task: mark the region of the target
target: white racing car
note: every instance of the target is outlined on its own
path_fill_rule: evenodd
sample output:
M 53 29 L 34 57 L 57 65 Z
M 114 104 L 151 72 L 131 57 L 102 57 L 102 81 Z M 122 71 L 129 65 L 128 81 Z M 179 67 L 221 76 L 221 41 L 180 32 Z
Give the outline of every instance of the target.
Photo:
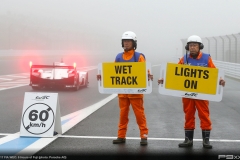
M 32 90 L 33 89 L 54 88 L 64 88 L 77 90 L 81 87 L 87 87 L 89 82 L 88 81 L 88 72 L 86 71 L 78 71 L 76 68 L 76 63 L 73 64 L 73 66 L 66 65 L 65 63 L 61 62 L 56 62 L 52 65 L 32 65 L 32 62 L 30 62 L 30 84 L 28 85 L 32 86 Z

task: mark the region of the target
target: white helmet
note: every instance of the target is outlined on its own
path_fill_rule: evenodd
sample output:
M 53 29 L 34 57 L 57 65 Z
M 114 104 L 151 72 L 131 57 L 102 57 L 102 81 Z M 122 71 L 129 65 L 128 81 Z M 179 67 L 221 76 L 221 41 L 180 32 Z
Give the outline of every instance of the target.
M 185 47 L 186 50 L 189 50 L 189 43 L 192 42 L 199 43 L 199 48 L 200 50 L 204 48 L 204 44 L 203 46 L 202 41 L 200 37 L 196 35 L 193 35 L 189 37 L 187 41 L 187 45 Z
M 202 41 L 200 37 L 196 35 L 193 35 L 189 37 L 187 41 L 187 43 L 193 42 L 202 43 Z
M 137 47 L 137 38 L 135 33 L 131 31 L 127 31 L 123 33 L 122 38 L 122 48 L 123 46 L 123 40 L 126 39 L 131 39 L 133 42 L 133 46 L 135 50 Z
M 125 39 L 131 39 L 135 41 L 137 41 L 137 38 L 135 33 L 131 31 L 127 31 L 125 32 L 124 32 L 122 36 L 122 40 Z

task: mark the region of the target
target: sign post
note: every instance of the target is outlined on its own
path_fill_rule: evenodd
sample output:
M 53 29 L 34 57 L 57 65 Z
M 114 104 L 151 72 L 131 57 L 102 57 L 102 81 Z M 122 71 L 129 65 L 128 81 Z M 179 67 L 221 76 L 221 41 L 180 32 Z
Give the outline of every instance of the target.
M 219 83 L 220 78 L 224 78 L 224 73 L 222 70 L 215 68 L 210 68 L 198 66 L 183 65 L 179 64 L 171 63 L 166 63 L 161 66 L 160 73 L 160 78 L 164 78 L 164 84 L 160 84 L 159 87 L 159 92 L 160 94 L 169 95 L 180 97 L 190 98 L 194 99 L 198 99 L 214 101 L 221 101 L 223 92 L 223 88 Z
M 98 81 L 98 88 L 100 93 L 111 94 L 115 93 L 122 94 L 148 94 L 152 92 L 152 84 L 151 79 L 149 82 L 148 79 L 148 72 L 151 72 L 151 64 L 148 62 L 121 62 L 113 63 L 115 62 L 110 62 L 108 63 L 102 63 L 98 64 L 98 74 L 101 74 L 101 81 Z
M 39 137 L 53 137 L 54 130 L 60 134 L 62 134 L 61 121 L 60 116 L 61 118 L 60 107 L 57 93 L 42 93 L 26 92 L 25 94 L 21 122 L 20 132 L 20 136 Z

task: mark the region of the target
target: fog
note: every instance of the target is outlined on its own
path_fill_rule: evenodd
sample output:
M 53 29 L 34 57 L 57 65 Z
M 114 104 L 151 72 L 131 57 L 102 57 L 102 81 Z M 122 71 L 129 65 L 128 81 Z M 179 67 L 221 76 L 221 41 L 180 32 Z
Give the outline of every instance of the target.
M 121 44 L 121 36 L 126 31 L 132 31 L 136 33 L 138 46 L 137 51 L 144 53 L 149 60 L 165 60 L 173 56 L 178 56 L 182 54 L 182 46 L 181 39 L 185 39 L 194 34 L 201 36 L 199 37 L 217 36 L 236 33 L 240 32 L 240 0 L 147 0 L 53 0 L 1 0 L 0 5 L 0 50 L 73 50 L 77 52 L 102 55 L 110 59 L 114 60 L 116 54 L 122 51 Z

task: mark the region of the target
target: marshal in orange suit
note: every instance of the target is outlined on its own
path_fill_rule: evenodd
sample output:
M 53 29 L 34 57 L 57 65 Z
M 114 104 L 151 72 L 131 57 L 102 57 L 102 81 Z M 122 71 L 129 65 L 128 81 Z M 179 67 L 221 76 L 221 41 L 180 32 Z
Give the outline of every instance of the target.
M 128 117 L 130 104 L 131 105 L 133 109 L 140 132 L 141 142 L 140 140 L 140 145 L 147 145 L 148 130 L 144 108 L 143 94 L 120 94 L 118 95 L 119 101 L 120 115 L 118 127 L 118 135 L 117 139 L 113 140 L 113 144 L 117 144 L 124 143 L 126 142 L 126 138 L 127 126 L 129 121 Z M 145 62 L 145 56 L 141 53 L 135 51 L 137 47 L 137 38 L 135 33 L 130 31 L 128 31 L 123 33 L 122 38 L 122 46 L 124 50 L 125 51 L 118 54 L 117 55 L 115 59 L 115 62 Z M 153 76 L 148 71 L 148 80 L 153 80 Z M 101 76 L 102 75 L 97 75 L 97 79 L 100 80 Z
M 182 98 L 183 108 L 183 110 L 185 114 L 185 127 L 184 125 L 185 133 L 185 139 L 183 143 L 179 143 L 179 147 L 192 147 L 193 145 L 193 138 L 195 126 L 195 114 L 196 110 L 198 110 L 198 114 L 200 121 L 200 126 L 202 130 L 203 146 L 203 147 L 211 150 L 212 146 L 209 141 L 210 136 L 210 132 L 212 128 L 211 124 L 209 109 L 209 101 L 205 100 L 192 99 L 188 98 Z M 214 64 L 210 55 L 202 52 L 201 51 L 204 47 L 202 43 L 202 41 L 200 37 L 196 35 L 193 35 L 188 38 L 187 44 L 185 47 L 186 50 L 190 52 L 190 54 L 187 54 L 180 59 L 179 64 L 183 64 L 197 66 L 216 68 Z M 221 86 L 225 86 L 225 81 L 221 78 L 219 82 Z M 163 83 L 163 79 L 159 79 L 157 84 L 161 84 Z

